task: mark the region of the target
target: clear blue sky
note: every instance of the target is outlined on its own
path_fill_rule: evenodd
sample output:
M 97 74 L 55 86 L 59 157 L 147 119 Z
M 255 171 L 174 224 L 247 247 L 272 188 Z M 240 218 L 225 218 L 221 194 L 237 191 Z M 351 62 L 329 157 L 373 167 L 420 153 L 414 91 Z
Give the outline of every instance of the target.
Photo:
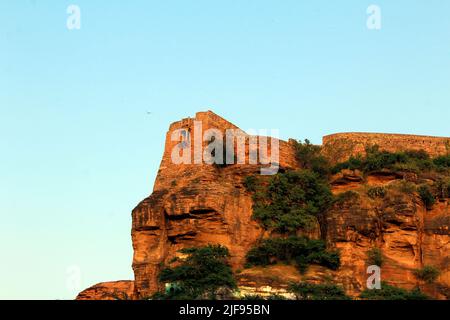
M 0 298 L 71 299 L 75 293 L 67 288 L 67 268 L 74 265 L 80 268 L 83 289 L 100 281 L 132 279 L 131 209 L 150 193 L 163 150 L 165 133 L 170 123 L 201 110 L 211 109 L 243 128 L 278 128 L 282 137 L 309 138 L 317 144 L 325 134 L 343 131 L 375 131 L 450 136 L 450 1 L 409 1 L 298 1 L 86 1 L 21 0 L 0 2 Z M 366 9 L 372 3 L 381 6 L 382 28 L 378 31 L 368 30 Z M 66 29 L 66 7 L 73 3 L 81 8 L 81 30 Z

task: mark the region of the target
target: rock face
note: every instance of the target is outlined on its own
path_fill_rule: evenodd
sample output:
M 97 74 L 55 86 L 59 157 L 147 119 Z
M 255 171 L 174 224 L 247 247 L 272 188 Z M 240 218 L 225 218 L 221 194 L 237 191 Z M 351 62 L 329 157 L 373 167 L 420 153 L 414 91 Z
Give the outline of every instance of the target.
M 372 248 L 377 247 L 381 249 L 385 260 L 382 265 L 381 272 L 382 279 L 396 286 L 411 289 L 418 286 L 431 296 L 442 299 L 450 297 L 450 266 L 449 262 L 450 242 L 450 234 L 448 229 L 450 217 L 449 204 L 448 200 L 438 203 L 431 211 L 427 211 L 422 201 L 416 194 L 409 194 L 401 191 L 400 180 L 393 177 L 389 182 L 383 175 L 381 182 L 384 187 L 389 188 L 386 196 L 381 199 L 372 199 L 367 196 L 367 187 L 380 186 L 376 175 L 367 177 L 366 185 L 361 183 L 357 188 L 349 182 L 350 189 L 356 194 L 353 198 L 341 203 L 336 204 L 327 214 L 327 241 L 329 245 L 340 249 L 342 266 L 334 275 L 336 282 L 342 283 L 349 294 L 356 295 L 365 288 L 367 279 L 366 268 L 367 252 Z M 413 271 L 426 265 L 436 266 L 441 273 L 436 285 L 428 285 L 417 279 Z M 343 192 L 343 185 L 333 188 L 334 193 Z
M 113 282 L 106 282 L 97 284 L 79 293 L 76 299 L 79 300 L 127 300 L 132 298 L 134 293 L 134 281 L 117 281 Z
M 250 152 L 249 148 L 250 136 L 240 131 L 239 136 L 245 140 L 245 160 L 243 164 L 232 164 L 222 167 L 204 164 L 173 164 L 172 152 L 180 142 L 177 138 L 172 142 L 172 136 L 176 130 L 184 130 L 191 139 L 186 143 L 193 147 L 186 150 L 191 153 L 191 159 L 195 158 L 192 141 L 200 134 L 201 138 L 208 129 L 217 129 L 225 135 L 226 129 L 239 129 L 235 126 L 209 111 L 197 113 L 195 119 L 186 119 L 172 124 L 167 134 L 165 150 L 152 195 L 140 203 L 132 212 L 133 223 L 132 234 L 134 252 L 133 267 L 135 275 L 135 296 L 141 299 L 161 288 L 156 279 L 162 265 L 178 255 L 178 251 L 182 248 L 217 243 L 227 246 L 230 251 L 232 266 L 236 269 L 243 266 L 246 253 L 258 238 L 262 237 L 263 231 L 256 222 L 251 219 L 252 211 L 251 195 L 245 191 L 243 180 L 246 176 L 260 172 L 260 165 L 249 164 Z M 297 167 L 292 144 L 282 141 L 278 141 L 280 148 L 279 164 L 282 169 Z M 195 121 L 201 121 L 202 129 L 196 132 Z M 234 152 L 238 154 L 237 141 Z M 270 156 L 272 144 L 268 144 Z M 208 143 L 204 142 L 202 147 L 206 147 Z M 258 163 L 265 162 L 258 158 Z
M 393 174 L 376 175 L 367 177 L 356 171 L 344 171 L 331 180 L 334 194 L 352 190 L 359 196 L 342 203 L 338 203 L 331 209 L 316 236 L 326 239 L 328 245 L 341 250 L 342 267 L 335 272 L 318 266 L 312 266 L 305 275 L 300 276 L 294 267 L 281 267 L 243 269 L 246 253 L 257 241 L 268 235 L 252 218 L 252 198 L 243 185 L 244 178 L 270 166 L 268 159 L 274 156 L 273 146 L 279 145 L 279 159 L 275 161 L 280 171 L 299 168 L 293 143 L 274 139 L 267 143 L 267 153 L 259 150 L 256 162 L 252 162 L 252 142 L 258 141 L 257 146 L 265 150 L 265 139 L 248 135 L 229 122 L 211 112 L 198 112 L 195 117 L 181 120 L 172 124 L 167 132 L 165 149 L 152 194 L 141 202 L 132 212 L 133 269 L 135 276 L 134 282 L 121 282 L 100 284 L 81 292 L 77 299 L 100 299 L 109 298 L 120 290 L 135 299 L 145 298 L 163 287 L 156 279 L 163 265 L 180 254 L 179 250 L 186 247 L 200 246 L 212 243 L 227 246 L 231 255 L 231 262 L 242 291 L 264 295 L 285 293 L 289 281 L 302 279 L 314 282 L 333 281 L 344 286 L 348 294 L 357 295 L 365 286 L 367 277 L 365 264 L 367 251 L 376 246 L 381 248 L 387 260 L 382 269 L 382 279 L 401 287 L 410 288 L 420 285 L 427 293 L 437 298 L 450 297 L 450 260 L 449 201 L 439 203 L 432 211 L 427 211 L 417 196 L 394 191 L 382 200 L 373 200 L 366 195 L 367 186 L 385 186 L 395 183 L 403 177 Z M 364 150 L 363 146 L 375 143 L 392 151 L 411 149 L 425 149 L 434 155 L 447 153 L 447 139 L 396 135 L 388 135 L 390 143 L 384 140 L 385 136 L 380 134 L 343 134 L 324 138 L 324 154 L 336 161 L 347 158 L 351 154 Z M 233 145 L 234 163 L 225 165 L 199 163 L 198 148 L 205 149 L 212 140 L 202 141 L 209 129 L 216 129 L 226 140 L 226 129 L 235 129 L 236 141 L 243 141 L 243 147 Z M 426 285 L 417 281 L 412 271 L 425 265 L 439 266 L 441 273 L 436 285 Z M 407 143 L 391 143 L 405 138 Z

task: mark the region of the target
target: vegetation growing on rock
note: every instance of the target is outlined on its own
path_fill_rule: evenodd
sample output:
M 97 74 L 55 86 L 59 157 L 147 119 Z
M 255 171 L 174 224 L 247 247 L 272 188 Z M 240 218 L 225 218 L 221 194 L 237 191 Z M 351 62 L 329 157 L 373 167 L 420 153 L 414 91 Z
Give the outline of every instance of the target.
M 414 274 L 417 278 L 426 282 L 430 284 L 434 282 L 439 276 L 440 272 L 436 267 L 427 265 L 420 269 L 415 270 Z
M 324 241 L 294 236 L 300 230 L 306 230 L 321 219 L 332 206 L 346 210 L 345 205 L 351 202 L 358 206 L 363 196 L 359 190 L 349 190 L 332 195 L 328 179 L 331 173 L 335 173 L 345 169 L 358 170 L 367 175 L 376 172 L 381 172 L 423 174 L 421 178 L 414 180 L 401 179 L 389 185 L 365 187 L 364 193 L 373 200 L 380 199 L 392 201 L 396 206 L 403 205 L 398 192 L 420 197 L 428 210 L 432 209 L 437 199 L 447 199 L 450 193 L 450 171 L 448 156 L 443 156 L 433 159 L 424 151 L 410 151 L 394 152 L 380 151 L 377 146 L 367 148 L 365 156 L 352 157 L 347 161 L 331 167 L 326 159 L 321 156 L 321 147 L 313 145 L 306 139 L 305 142 L 296 142 L 295 147 L 302 170 L 283 172 L 269 178 L 253 176 L 247 177 L 244 182 L 246 189 L 253 194 L 253 216 L 264 228 L 281 236 L 281 238 L 270 238 L 262 241 L 248 252 L 246 257 L 248 266 L 254 265 L 265 266 L 279 262 L 295 264 L 302 274 L 306 271 L 309 264 L 314 263 L 336 270 L 340 265 L 340 256 L 338 251 L 327 251 Z M 423 299 L 428 298 L 418 290 L 408 291 L 384 284 L 384 288 L 376 293 L 367 291 L 361 296 L 370 299 Z M 384 258 L 380 249 L 374 248 L 367 252 L 366 264 L 382 266 Z M 435 269 L 427 267 L 416 271 L 416 276 L 429 283 L 433 282 L 439 274 Z M 313 290 L 310 285 L 304 284 L 303 291 Z
M 305 237 L 292 236 L 287 238 L 271 238 L 263 240 L 259 245 L 253 248 L 247 253 L 246 257 L 248 265 L 265 266 L 278 262 L 291 263 L 295 263 L 301 273 L 306 272 L 309 264 L 316 264 L 324 266 L 334 270 L 338 269 L 340 265 L 340 256 L 338 251 L 327 251 L 325 242 L 321 240 L 311 240 Z
M 370 265 L 375 265 L 381 267 L 383 264 L 383 260 L 384 260 L 382 252 L 379 248 L 373 248 L 367 252 L 367 264 Z
M 374 188 L 370 188 L 367 192 L 367 194 L 370 198 L 374 199 L 377 198 L 384 198 L 386 195 L 386 188 L 382 187 L 372 187 Z
M 289 290 L 295 294 L 297 300 L 350 300 L 350 297 L 348 297 L 343 289 L 339 286 L 332 284 L 316 284 L 301 282 L 303 283 L 297 283 L 291 284 Z
M 353 201 L 357 201 L 360 197 L 359 193 L 351 190 L 349 190 L 341 193 L 334 197 L 334 203 L 338 205 L 343 205 L 341 204 L 347 203 Z
M 299 141 L 295 141 L 295 148 L 297 161 L 298 161 L 301 168 L 313 171 L 323 177 L 327 176 L 330 172 L 331 167 L 328 160 L 321 153 L 322 146 L 312 145 L 309 140 L 305 138 L 304 142 Z
M 434 196 L 430 189 L 427 185 L 423 185 L 418 188 L 418 192 L 420 197 L 425 205 L 425 206 L 427 210 L 431 210 L 436 201 Z
M 231 268 L 227 262 L 229 255 L 228 248 L 218 245 L 210 245 L 203 247 L 180 249 L 180 252 L 188 256 L 183 260 L 177 259 L 178 265 L 171 267 L 167 267 L 161 271 L 159 278 L 160 282 L 173 284 L 168 291 L 162 293 L 158 293 L 153 296 L 153 299 L 186 299 L 215 298 L 220 290 L 226 289 L 231 290 L 236 287 L 236 283 Z
M 450 197 L 450 177 L 443 177 L 445 178 L 440 178 L 435 182 L 433 187 L 435 188 L 437 197 L 442 200 L 443 200 Z
M 366 173 L 374 172 L 384 169 L 389 169 L 395 171 L 407 171 L 417 173 L 425 171 L 435 171 L 444 172 L 449 170 L 450 166 L 450 156 L 441 156 L 431 160 L 430 156 L 424 151 L 412 151 L 396 152 L 380 151 L 377 145 L 366 148 L 366 156 L 364 157 L 360 156 L 352 157 L 348 160 L 334 166 L 331 170 L 332 173 L 337 173 L 343 169 L 360 170 Z
M 389 285 L 382 281 L 381 289 L 366 289 L 360 294 L 360 298 L 370 300 L 426 300 L 430 298 L 421 292 L 418 288 L 412 290 L 408 290 Z
M 253 191 L 253 218 L 259 221 L 264 228 L 273 230 L 282 233 L 294 233 L 300 229 L 307 229 L 311 228 L 316 220 L 318 215 L 324 212 L 332 203 L 333 197 L 327 182 L 316 173 L 309 170 L 301 170 L 297 171 L 289 171 L 285 173 L 280 173 L 271 177 L 264 185 L 261 181 L 257 182 L 254 178 L 247 178 L 246 185 L 249 191 Z

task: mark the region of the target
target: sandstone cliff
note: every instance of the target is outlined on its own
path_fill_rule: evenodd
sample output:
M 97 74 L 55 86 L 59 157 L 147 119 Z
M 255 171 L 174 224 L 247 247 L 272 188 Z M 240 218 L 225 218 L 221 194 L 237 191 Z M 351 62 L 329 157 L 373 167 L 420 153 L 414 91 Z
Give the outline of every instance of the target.
M 117 281 L 113 282 L 106 282 L 97 284 L 79 293 L 76 299 L 79 300 L 127 300 L 132 298 L 134 293 L 134 281 Z
M 191 133 L 191 138 L 195 139 L 193 126 L 195 121 L 202 121 L 202 132 L 198 133 L 203 137 L 203 132 L 211 128 L 218 129 L 223 132 L 227 129 L 238 129 L 232 124 L 209 111 L 197 113 L 195 119 L 186 119 L 172 124 L 167 134 L 165 150 L 156 181 L 153 194 L 138 205 L 132 212 L 133 221 L 132 234 L 134 254 L 133 265 L 135 276 L 135 296 L 141 298 L 149 295 L 158 289 L 157 275 L 162 265 L 177 255 L 179 250 L 185 247 L 204 245 L 210 243 L 219 243 L 228 247 L 231 253 L 231 262 L 235 268 L 243 267 L 245 254 L 264 232 L 252 218 L 252 201 L 242 184 L 243 179 L 250 174 L 259 173 L 260 166 L 249 164 L 249 151 L 246 147 L 245 164 L 237 164 L 223 167 L 201 164 L 173 164 L 171 157 L 172 150 L 180 142 L 171 140 L 172 133 L 178 129 L 185 129 Z M 296 168 L 296 162 L 292 145 L 280 140 L 280 167 L 285 168 Z M 249 136 L 243 134 L 248 146 Z
M 126 283 L 123 289 L 127 297 L 133 290 L 132 299 L 142 299 L 163 288 L 157 279 L 162 266 L 178 255 L 180 249 L 212 243 L 222 244 L 230 249 L 231 263 L 243 293 L 255 293 L 263 295 L 286 293 L 287 284 L 291 281 L 307 280 L 314 282 L 332 281 L 341 284 L 349 294 L 355 296 L 364 289 L 367 277 L 365 260 L 367 251 L 374 246 L 380 247 L 387 259 L 382 272 L 382 279 L 401 287 L 410 288 L 420 285 L 428 294 L 441 299 L 449 297 L 450 277 L 450 233 L 449 228 L 450 216 L 448 199 L 437 204 L 430 212 L 416 195 L 406 195 L 393 189 L 384 200 L 372 199 L 366 195 L 367 188 L 374 186 L 393 186 L 398 182 L 411 177 L 392 174 L 376 174 L 365 176 L 356 171 L 345 170 L 332 178 L 331 184 L 333 193 L 337 194 L 352 190 L 360 196 L 333 206 L 322 223 L 311 236 L 324 238 L 330 247 L 340 249 L 342 265 L 336 272 L 317 266 L 312 266 L 305 275 L 300 275 L 294 267 L 279 265 L 263 268 L 244 268 L 246 253 L 258 240 L 268 235 L 252 217 L 252 197 L 242 184 L 246 175 L 259 174 L 261 164 L 249 164 L 248 142 L 252 137 L 243 132 L 239 134 L 246 143 L 244 163 L 221 166 L 205 164 L 174 164 L 171 158 L 174 147 L 181 141 L 172 141 L 173 131 L 181 129 L 188 133 L 187 137 L 193 141 L 195 134 L 201 134 L 208 129 L 215 128 L 223 132 L 227 129 L 239 129 L 231 123 L 209 111 L 197 113 L 194 119 L 188 118 L 172 124 L 167 133 L 165 149 L 152 194 L 141 202 L 132 212 L 133 267 L 135 278 L 133 283 Z M 424 149 L 434 155 L 445 154 L 448 150 L 449 139 L 398 135 L 362 134 L 341 134 L 324 138 L 324 154 L 336 162 L 347 159 L 351 155 L 363 152 L 366 145 L 375 143 L 388 150 Z M 277 141 L 280 147 L 279 171 L 299 168 L 293 142 Z M 97 299 L 117 296 L 118 285 L 99 284 L 82 292 L 78 298 Z M 442 272 L 434 285 L 423 284 L 414 277 L 413 270 L 428 264 L 438 266 Z M 202 121 L 202 132 L 195 132 L 194 121 Z M 272 152 L 270 143 L 268 155 Z M 196 158 L 192 152 L 191 159 Z

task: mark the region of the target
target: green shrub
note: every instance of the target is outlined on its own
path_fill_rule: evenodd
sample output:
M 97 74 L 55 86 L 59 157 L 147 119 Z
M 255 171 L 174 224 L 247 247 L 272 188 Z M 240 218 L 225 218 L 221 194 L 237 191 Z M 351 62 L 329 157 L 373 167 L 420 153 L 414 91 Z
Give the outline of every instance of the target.
M 436 166 L 442 169 L 446 169 L 450 168 L 450 155 L 446 155 L 444 156 L 440 156 L 434 159 L 433 161 Z
M 338 269 L 340 265 L 340 256 L 338 251 L 327 251 L 325 242 L 321 240 L 311 240 L 306 237 L 291 236 L 287 238 L 270 238 L 262 241 L 259 246 L 252 248 L 246 255 L 248 266 L 256 265 L 265 266 L 278 262 L 295 263 L 301 273 L 306 272 L 309 264 L 318 264 L 334 270 Z
M 424 266 L 423 268 L 415 270 L 414 275 L 419 279 L 424 281 L 428 283 L 432 283 L 439 277 L 440 273 L 440 272 L 436 267 L 430 266 Z
M 326 176 L 330 171 L 330 165 L 328 161 L 325 157 L 321 155 L 321 146 L 312 145 L 308 139 L 305 139 L 304 144 L 300 141 L 295 141 L 296 157 L 299 163 L 301 168 L 310 170 L 317 173 L 321 176 Z
M 289 171 L 285 173 L 280 173 L 270 178 L 267 186 L 262 186 L 253 195 L 253 218 L 259 221 L 265 229 L 272 229 L 281 233 L 294 233 L 298 230 L 311 228 L 317 220 L 316 217 L 327 210 L 331 203 L 333 198 L 328 183 L 321 178 L 318 174 L 307 170 Z
M 371 172 L 380 170 L 386 168 L 390 169 L 392 165 L 399 163 L 407 163 L 408 157 L 403 153 L 392 153 L 385 151 L 379 151 L 378 148 L 368 151 L 362 168 L 364 172 Z
M 320 251 L 322 252 L 317 252 L 310 254 L 307 258 L 308 263 L 313 264 L 317 264 L 328 268 L 333 270 L 337 270 L 340 266 L 340 255 L 338 251 Z
M 430 159 L 430 155 L 424 150 L 407 150 L 409 151 L 405 151 L 405 154 L 408 158 L 412 159 L 423 160 L 428 160 Z
M 318 284 L 306 283 L 294 283 L 290 285 L 289 290 L 291 292 L 295 295 L 297 300 L 350 300 L 350 298 L 346 295 L 344 290 L 340 287 L 332 284 Z
M 157 293 L 152 299 L 196 299 L 204 297 L 214 298 L 216 296 L 218 289 L 223 288 L 234 289 L 236 285 L 231 268 L 228 264 L 227 260 L 229 253 L 227 248 L 219 245 L 210 245 L 203 247 L 182 249 L 181 252 L 188 255 L 186 259 L 182 261 L 176 266 L 172 268 L 168 267 L 164 269 L 160 272 L 159 279 L 162 282 L 174 284 L 174 290 L 164 293 Z
M 418 288 L 410 291 L 392 286 L 382 281 L 381 285 L 381 289 L 366 289 L 360 294 L 360 298 L 370 300 L 427 300 L 430 298 L 421 292 Z
M 403 193 L 411 195 L 415 193 L 413 192 L 416 192 L 416 185 L 413 183 L 405 180 L 401 180 L 398 184 L 395 185 L 395 188 L 399 191 Z
M 244 180 L 243 184 L 247 191 L 252 192 L 256 192 L 257 187 L 258 183 L 258 178 L 255 176 L 251 175 L 244 178 Z
M 442 178 L 435 182 L 434 187 L 436 190 L 437 196 L 441 199 L 445 199 L 450 197 L 450 180 L 449 178 L 445 179 Z
M 382 251 L 378 248 L 373 248 L 367 252 L 367 264 L 370 265 L 375 265 L 381 267 L 383 263 L 383 256 Z
M 359 193 L 355 192 L 356 191 L 348 190 L 350 191 L 346 191 L 339 194 L 334 197 L 334 203 L 342 204 L 345 203 L 353 201 L 359 200 L 360 196 Z
M 355 157 L 351 156 L 349 160 L 341 163 L 336 164 L 331 170 L 331 173 L 335 174 L 339 172 L 344 169 L 355 170 L 362 170 L 363 166 L 363 158 L 360 156 Z
M 383 187 L 372 187 L 374 188 L 370 188 L 367 192 L 368 196 L 373 199 L 378 198 L 384 198 L 386 195 L 386 189 Z
M 425 205 L 425 206 L 427 210 L 431 210 L 436 201 L 435 198 L 430 189 L 427 185 L 423 185 L 418 188 L 418 192 L 420 197 Z
M 395 172 L 410 172 L 418 174 L 423 170 L 415 163 L 396 163 L 391 166 L 390 169 Z
M 366 149 L 366 153 L 365 157 L 352 157 L 347 161 L 338 164 L 331 168 L 331 172 L 336 173 L 344 169 L 358 170 L 363 171 L 365 174 L 385 169 L 396 171 L 406 171 L 418 173 L 423 171 L 444 170 L 450 168 L 450 156 L 444 156 L 433 159 L 431 159 L 428 153 L 422 150 L 418 151 L 393 152 L 383 151 L 379 150 L 378 146 L 373 146 Z

